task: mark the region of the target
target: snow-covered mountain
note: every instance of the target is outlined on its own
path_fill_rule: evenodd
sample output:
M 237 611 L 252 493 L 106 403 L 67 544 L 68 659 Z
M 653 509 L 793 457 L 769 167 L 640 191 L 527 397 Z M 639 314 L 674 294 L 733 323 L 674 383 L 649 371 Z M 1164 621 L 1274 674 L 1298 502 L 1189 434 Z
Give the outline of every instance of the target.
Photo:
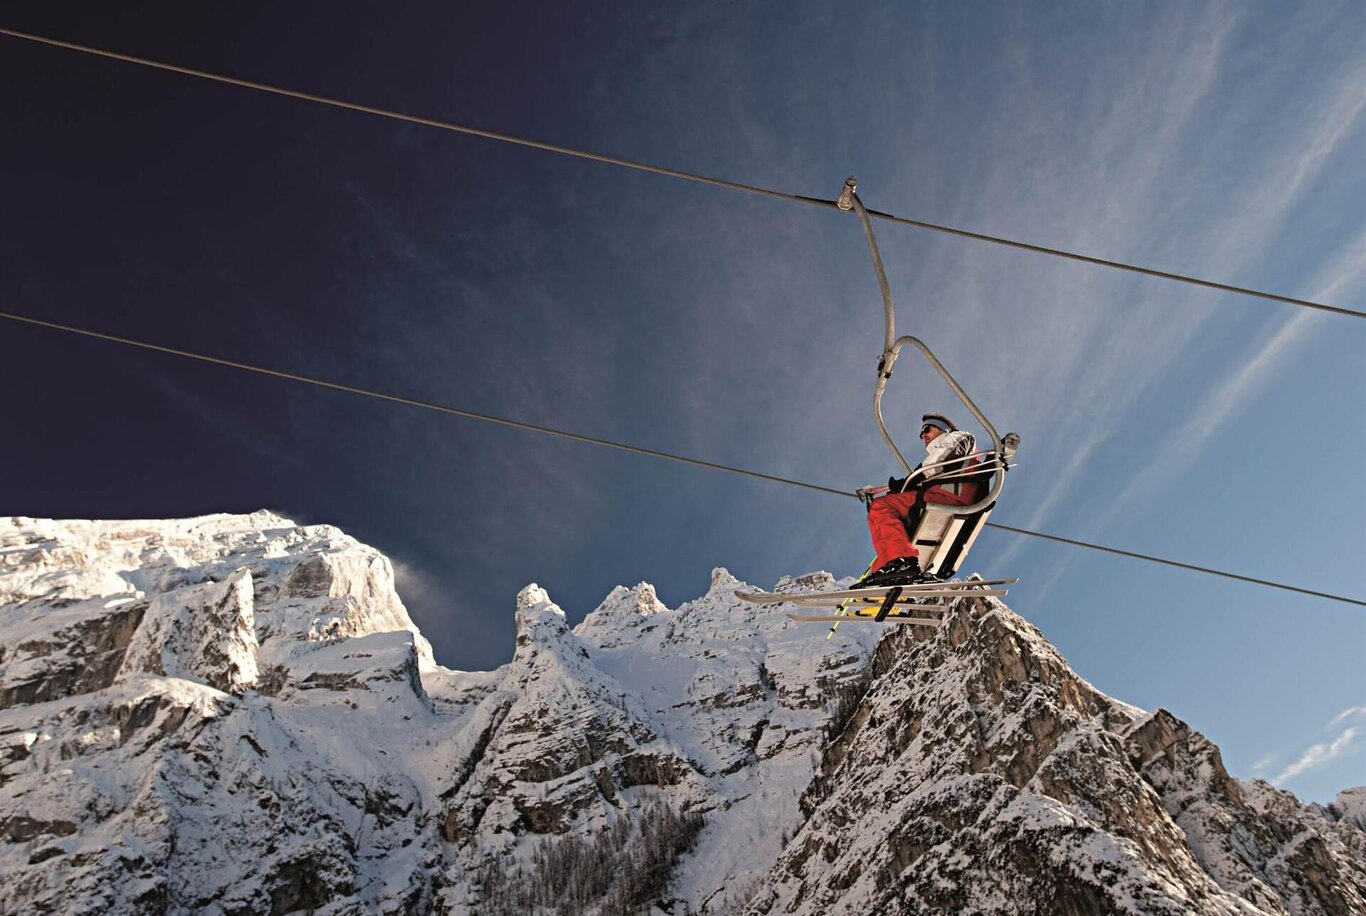
M 705 596 L 669 610 L 646 584 L 615 590 L 574 629 L 543 589 L 531 584 L 517 596 L 515 658 L 494 672 L 440 669 L 394 591 L 391 565 L 382 555 L 328 526 L 303 527 L 264 512 L 176 521 L 90 522 L 0 519 L 0 913 L 808 913 L 1366 913 L 1366 790 L 1348 790 L 1331 806 L 1306 805 L 1265 783 L 1229 777 L 1213 744 L 1166 712 L 1147 713 L 1104 696 L 1076 675 L 1038 631 L 997 600 L 960 600 L 938 630 L 848 625 L 834 635 L 733 598 L 738 581 L 718 568 Z M 781 591 L 835 586 L 823 573 L 779 582 Z

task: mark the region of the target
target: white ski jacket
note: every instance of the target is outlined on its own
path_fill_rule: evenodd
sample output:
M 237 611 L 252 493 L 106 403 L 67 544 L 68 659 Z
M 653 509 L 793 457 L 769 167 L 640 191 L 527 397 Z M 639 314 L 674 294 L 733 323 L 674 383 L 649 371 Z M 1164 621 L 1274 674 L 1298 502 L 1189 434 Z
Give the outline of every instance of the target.
M 966 456 L 975 451 L 975 440 L 972 434 L 959 430 L 943 432 L 927 445 L 927 456 L 920 466 L 920 475 L 927 479 L 957 469 L 957 466 L 946 465 L 942 463 Z

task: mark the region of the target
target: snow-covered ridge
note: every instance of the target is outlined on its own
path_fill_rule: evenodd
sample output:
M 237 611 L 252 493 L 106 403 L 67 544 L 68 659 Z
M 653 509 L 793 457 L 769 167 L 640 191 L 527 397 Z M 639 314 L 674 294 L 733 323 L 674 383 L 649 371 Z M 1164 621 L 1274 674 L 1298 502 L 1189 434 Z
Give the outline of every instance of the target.
M 1346 791 L 1332 807 L 1307 806 L 1263 783 L 1233 780 L 1210 742 L 1163 710 L 1150 714 L 1106 697 L 1077 676 L 1040 633 L 998 601 L 960 601 L 938 631 L 842 626 L 835 638 L 733 597 L 740 581 L 718 568 L 705 595 L 670 610 L 647 584 L 617 588 L 575 628 L 545 590 L 530 584 L 508 604 L 518 623 L 514 660 L 493 672 L 455 672 L 438 667 L 395 593 L 389 561 L 341 532 L 264 513 L 171 521 L 95 522 L 0 520 L 0 913 L 391 913 L 666 912 L 670 913 L 987 912 L 1366 913 L 1366 848 L 1360 790 Z M 822 572 L 779 583 L 779 589 L 834 588 L 833 578 Z
M 874 641 L 867 632 L 817 644 L 731 596 L 737 580 L 719 569 L 706 596 L 671 611 L 646 584 L 616 590 L 574 630 L 544 590 L 529 585 L 515 600 L 518 634 L 513 662 L 491 673 L 439 669 L 393 590 L 390 564 L 381 555 L 328 526 L 301 527 L 270 513 L 161 522 L 64 522 L 0 519 L 0 831 L 0 869 L 19 878 L 0 889 L 0 911 L 251 912 L 322 908 L 337 912 L 521 910 L 511 878 L 537 883 L 535 853 L 550 837 L 593 838 L 606 829 L 657 849 L 668 867 L 681 837 L 692 853 L 672 870 L 673 888 L 617 887 L 624 900 L 648 891 L 720 905 L 732 875 L 755 883 L 801 815 L 796 802 L 813 772 L 830 707 L 820 685 L 859 678 Z M 732 862 L 738 843 L 761 853 L 748 861 Z

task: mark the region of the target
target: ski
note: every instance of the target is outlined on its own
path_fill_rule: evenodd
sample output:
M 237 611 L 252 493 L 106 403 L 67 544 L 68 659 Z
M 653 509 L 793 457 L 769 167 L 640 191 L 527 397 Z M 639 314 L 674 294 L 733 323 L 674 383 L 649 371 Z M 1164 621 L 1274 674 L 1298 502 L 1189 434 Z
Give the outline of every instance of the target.
M 936 592 L 949 596 L 975 595 L 981 596 L 990 591 L 993 595 L 1006 593 L 989 588 L 998 585 L 1010 585 L 1018 582 L 1017 577 L 1008 579 L 928 581 L 919 583 L 818 592 L 796 593 L 774 593 L 752 592 L 737 589 L 735 593 L 738 598 L 754 603 L 777 603 L 792 602 L 803 599 L 814 599 L 824 601 L 850 599 L 867 599 L 879 601 L 893 588 L 900 588 L 906 597 L 920 596 L 930 592 Z
M 942 624 L 942 620 L 935 618 L 924 618 L 901 615 L 890 614 L 881 621 L 870 615 L 853 614 L 843 615 L 807 615 L 795 613 L 788 613 L 787 617 L 796 622 L 818 622 L 827 623 L 860 622 L 904 623 L 938 627 Z
M 898 605 L 917 604 L 923 599 L 934 599 L 968 597 L 1000 597 L 1009 593 L 1004 589 L 972 590 L 905 591 L 893 602 Z M 853 604 L 877 606 L 885 599 L 885 594 L 876 593 L 861 597 L 828 597 L 822 594 L 788 597 L 785 603 L 790 603 L 805 607 L 833 606 L 846 602 Z

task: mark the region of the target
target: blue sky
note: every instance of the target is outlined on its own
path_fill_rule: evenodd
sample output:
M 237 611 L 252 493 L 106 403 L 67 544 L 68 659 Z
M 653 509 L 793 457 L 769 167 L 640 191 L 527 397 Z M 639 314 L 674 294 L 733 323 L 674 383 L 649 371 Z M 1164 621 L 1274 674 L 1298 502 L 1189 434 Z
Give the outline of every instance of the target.
M 0 262 L 13 311 L 838 487 L 881 481 L 895 468 L 871 418 L 873 371 L 883 332 L 878 290 L 855 218 L 256 94 L 4 39 L 0 98 L 13 129 L 0 161 L 11 181 Z M 81 17 L 25 2 L 6 4 L 3 26 L 643 161 L 832 199 L 851 173 L 872 209 L 1366 309 L 1365 12 L 1356 4 L 880 4 L 834 10 L 822 4 L 600 5 L 590 14 L 509 3 L 494 11 L 412 3 L 399 15 L 357 4 L 240 5 L 203 11 L 165 3 L 128 18 L 95 4 Z M 404 598 L 446 665 L 489 668 L 511 656 L 513 595 L 536 580 L 577 618 L 616 585 L 651 580 L 671 605 L 702 593 L 716 564 L 757 585 L 814 569 L 856 574 L 870 554 L 859 504 L 17 327 L 0 328 L 0 374 L 17 397 L 0 469 L 0 511 L 45 516 L 161 516 L 273 508 L 306 522 L 331 522 L 394 556 Z M 1362 322 L 879 223 L 901 331 L 924 338 L 999 426 L 1024 438 L 997 521 L 1359 597 L 1366 594 L 1366 483 L 1353 468 L 1366 443 L 1366 325 Z M 1022 576 L 1010 599 L 1099 689 L 1147 708 L 1166 707 L 1217 741 L 1234 775 L 1266 778 L 1322 801 L 1366 774 L 1366 614 L 1356 608 L 990 532 L 969 564 L 985 574 Z M 962 409 L 910 353 L 888 387 L 887 418 L 910 451 L 921 412 Z

